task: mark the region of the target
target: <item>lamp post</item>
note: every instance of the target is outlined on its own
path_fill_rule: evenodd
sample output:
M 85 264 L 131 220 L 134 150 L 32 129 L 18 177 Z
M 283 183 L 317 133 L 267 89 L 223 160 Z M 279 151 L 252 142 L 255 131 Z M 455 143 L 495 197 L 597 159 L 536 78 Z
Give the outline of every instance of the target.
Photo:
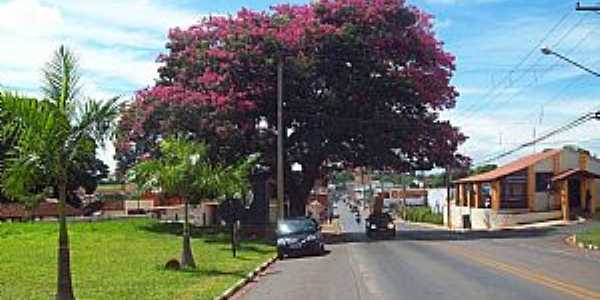
M 572 60 L 558 53 L 547 47 L 541 48 L 541 52 L 545 55 L 553 55 L 559 58 L 560 59 L 565 61 L 585 71 L 598 77 L 600 77 L 600 73 L 597 72 L 591 69 Z

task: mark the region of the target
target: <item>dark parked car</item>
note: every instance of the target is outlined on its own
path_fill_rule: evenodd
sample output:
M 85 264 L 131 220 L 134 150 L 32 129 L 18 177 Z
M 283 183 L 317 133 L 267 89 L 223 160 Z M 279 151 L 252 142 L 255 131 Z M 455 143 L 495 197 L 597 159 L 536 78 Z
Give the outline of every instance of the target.
M 304 255 L 309 254 L 316 255 L 320 255 L 325 252 L 324 245 L 321 238 L 320 227 L 314 219 L 302 217 L 300 218 L 287 219 L 278 223 L 277 234 L 277 242 L 278 258 L 282 259 L 287 256 L 294 255 Z
M 380 213 L 376 214 L 371 214 L 366 220 L 366 230 L 367 236 L 372 237 L 376 235 L 384 234 L 386 236 L 390 237 L 394 237 L 396 233 L 395 223 L 394 225 L 393 218 L 387 213 Z

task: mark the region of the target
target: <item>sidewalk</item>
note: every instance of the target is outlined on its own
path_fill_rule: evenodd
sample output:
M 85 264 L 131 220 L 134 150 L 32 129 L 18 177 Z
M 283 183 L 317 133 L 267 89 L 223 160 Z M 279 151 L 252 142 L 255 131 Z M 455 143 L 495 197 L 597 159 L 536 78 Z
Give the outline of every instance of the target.
M 539 229 L 554 227 L 559 226 L 566 226 L 578 224 L 583 223 L 587 220 L 583 219 L 580 219 L 573 221 L 553 220 L 528 224 L 509 226 L 499 228 L 483 229 L 475 229 L 453 228 L 449 229 L 447 226 L 443 225 L 407 221 L 402 219 L 399 219 L 394 222 L 397 224 L 403 224 L 424 227 L 432 229 L 443 230 L 455 232 L 483 231 L 491 231 L 514 230 Z

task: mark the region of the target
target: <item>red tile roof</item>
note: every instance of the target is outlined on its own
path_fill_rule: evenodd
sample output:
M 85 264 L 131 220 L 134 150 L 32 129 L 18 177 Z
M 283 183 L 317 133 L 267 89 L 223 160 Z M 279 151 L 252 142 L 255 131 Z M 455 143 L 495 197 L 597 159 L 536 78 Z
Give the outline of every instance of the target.
M 19 203 L 0 203 L 0 217 L 3 218 L 21 218 L 26 216 L 27 214 L 26 209 L 25 211 L 25 206 Z
M 24 205 L 20 203 L 0 203 L 0 218 L 22 218 L 30 216 L 35 217 L 54 217 L 58 216 L 58 210 L 57 212 L 58 205 L 57 203 L 49 202 L 41 202 L 38 206 L 34 208 L 29 212 Z M 67 216 L 73 216 L 82 215 L 81 210 L 75 208 L 67 204 L 66 203 L 65 210 Z
M 561 150 L 557 149 L 552 149 L 526 156 L 502 166 L 498 168 L 488 172 L 464 178 L 454 181 L 454 183 L 465 183 L 486 182 L 495 180 L 521 170 L 535 164 L 536 163 L 560 153 Z
M 553 177 L 552 176 L 552 181 L 557 181 L 566 179 L 572 176 L 579 176 L 587 178 L 600 178 L 600 175 L 586 170 L 582 170 L 578 168 L 576 169 L 569 169 Z

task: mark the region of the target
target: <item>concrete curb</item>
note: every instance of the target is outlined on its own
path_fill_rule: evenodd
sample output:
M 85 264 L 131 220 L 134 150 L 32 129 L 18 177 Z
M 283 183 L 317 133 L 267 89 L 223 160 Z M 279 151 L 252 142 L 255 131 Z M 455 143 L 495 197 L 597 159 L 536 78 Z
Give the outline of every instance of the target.
M 274 256 L 250 272 L 243 278 L 241 279 L 228 289 L 220 295 L 214 298 L 214 300 L 224 300 L 229 299 L 237 292 L 244 287 L 247 283 L 251 281 L 255 278 L 273 263 L 277 260 L 277 256 Z
M 567 244 L 573 247 L 577 247 L 583 249 L 597 251 L 600 249 L 598 246 L 590 244 L 586 244 L 582 242 L 577 242 L 577 238 L 576 235 L 571 235 L 564 240 Z

